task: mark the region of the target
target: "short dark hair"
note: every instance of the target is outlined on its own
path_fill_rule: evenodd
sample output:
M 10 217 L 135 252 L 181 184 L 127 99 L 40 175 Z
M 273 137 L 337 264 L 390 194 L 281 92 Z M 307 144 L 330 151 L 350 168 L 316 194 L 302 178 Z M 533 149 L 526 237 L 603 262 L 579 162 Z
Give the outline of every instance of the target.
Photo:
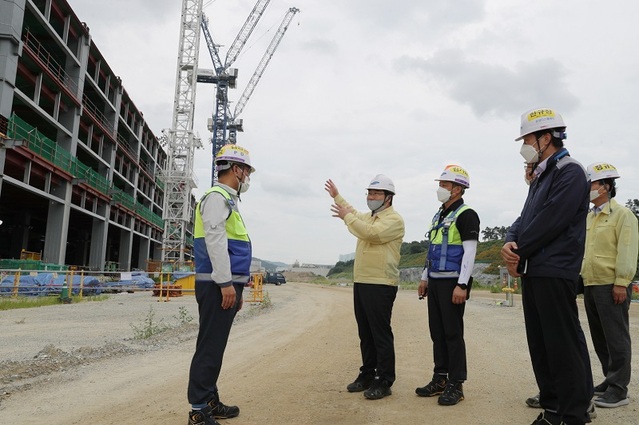
M 616 180 L 612 178 L 607 178 L 609 179 L 603 179 L 599 182 L 603 185 L 608 185 L 608 190 L 610 197 L 610 198 L 614 198 L 616 195 Z
M 392 202 L 394 197 L 394 193 L 391 192 L 387 190 L 384 190 L 384 194 L 385 198 L 389 196 L 390 196 L 390 203 L 388 204 L 392 205 Z
M 536 139 L 538 139 L 547 133 L 551 136 L 551 141 L 552 145 L 558 148 L 562 148 L 564 145 L 563 139 L 564 140 L 566 136 L 565 131 L 565 127 L 561 127 L 563 128 L 558 128 L 546 129 L 538 131 L 534 133 Z M 560 132 L 560 137 L 555 136 L 555 132 Z
M 461 195 L 463 196 L 465 193 L 466 187 L 463 185 L 455 182 L 451 182 L 453 185 L 453 187 L 460 187 L 461 189 Z

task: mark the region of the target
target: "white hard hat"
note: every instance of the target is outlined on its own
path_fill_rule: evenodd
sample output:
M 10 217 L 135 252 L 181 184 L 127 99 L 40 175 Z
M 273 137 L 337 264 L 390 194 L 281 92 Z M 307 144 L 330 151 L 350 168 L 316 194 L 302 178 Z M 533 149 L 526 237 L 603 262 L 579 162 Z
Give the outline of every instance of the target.
M 240 146 L 233 144 L 227 144 L 222 147 L 218 153 L 215 159 L 215 163 L 218 170 L 225 169 L 229 167 L 220 168 L 219 163 L 222 162 L 232 162 L 247 165 L 251 168 L 251 173 L 255 172 L 255 170 L 251 165 L 250 156 L 248 150 Z
M 588 177 L 591 182 L 607 179 L 614 179 L 621 178 L 616 168 L 611 164 L 603 162 L 598 162 L 591 164 L 587 167 Z
M 467 171 L 458 165 L 447 165 L 442 173 L 438 179 L 434 179 L 437 181 L 448 181 L 456 183 L 468 188 L 470 187 L 470 180 Z
M 366 189 L 378 190 L 382 190 L 390 192 L 394 195 L 395 193 L 395 186 L 391 179 L 385 175 L 381 174 L 377 174 L 371 181 Z
M 566 126 L 561 115 L 551 108 L 537 108 L 525 112 L 521 117 L 520 136 L 514 140 L 518 141 L 522 139 L 527 135 L 541 130 L 554 129 L 552 128 L 562 129 L 562 131 L 557 133 L 553 133 L 554 136 L 563 139 L 565 138 L 565 134 L 563 130 Z

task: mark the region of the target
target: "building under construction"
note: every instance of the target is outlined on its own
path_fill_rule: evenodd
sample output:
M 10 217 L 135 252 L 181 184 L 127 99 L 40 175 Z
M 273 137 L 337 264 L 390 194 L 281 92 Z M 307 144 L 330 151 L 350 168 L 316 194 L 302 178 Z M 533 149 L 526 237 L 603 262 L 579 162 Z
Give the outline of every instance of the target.
M 0 259 L 19 258 L 23 252 L 33 253 L 45 263 L 73 265 L 92 270 L 116 270 L 145 269 L 148 260 L 162 258 L 164 186 L 161 175 L 167 161 L 167 154 L 131 98 L 91 37 L 89 29 L 75 14 L 66 0 L 1 0 L 0 6 L 0 194 Z

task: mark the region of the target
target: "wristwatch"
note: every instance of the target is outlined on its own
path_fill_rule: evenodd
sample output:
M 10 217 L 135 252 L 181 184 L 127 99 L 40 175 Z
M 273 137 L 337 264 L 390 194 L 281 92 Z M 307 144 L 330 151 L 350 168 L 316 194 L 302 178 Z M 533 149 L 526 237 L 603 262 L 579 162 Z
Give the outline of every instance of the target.
M 457 283 L 457 286 L 463 290 L 467 290 L 467 284 Z

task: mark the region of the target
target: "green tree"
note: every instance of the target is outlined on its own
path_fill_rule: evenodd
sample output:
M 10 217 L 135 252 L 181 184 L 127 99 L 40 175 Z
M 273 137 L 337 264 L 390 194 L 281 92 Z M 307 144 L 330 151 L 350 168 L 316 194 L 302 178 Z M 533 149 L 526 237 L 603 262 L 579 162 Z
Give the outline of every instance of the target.
M 639 219 L 639 199 L 629 199 L 626 203 L 626 207 L 628 207 Z
M 354 260 L 350 260 L 345 262 L 341 261 L 338 261 L 333 268 L 330 269 L 327 275 L 328 276 L 329 276 L 340 273 L 348 269 L 352 270 L 352 266 L 354 265 Z
M 416 254 L 428 251 L 429 244 L 427 240 L 423 240 L 421 241 L 403 242 L 400 249 L 400 254 L 403 255 Z
M 497 226 L 495 227 L 487 227 L 481 231 L 483 240 L 486 241 L 500 240 L 504 240 L 509 229 L 509 226 Z

